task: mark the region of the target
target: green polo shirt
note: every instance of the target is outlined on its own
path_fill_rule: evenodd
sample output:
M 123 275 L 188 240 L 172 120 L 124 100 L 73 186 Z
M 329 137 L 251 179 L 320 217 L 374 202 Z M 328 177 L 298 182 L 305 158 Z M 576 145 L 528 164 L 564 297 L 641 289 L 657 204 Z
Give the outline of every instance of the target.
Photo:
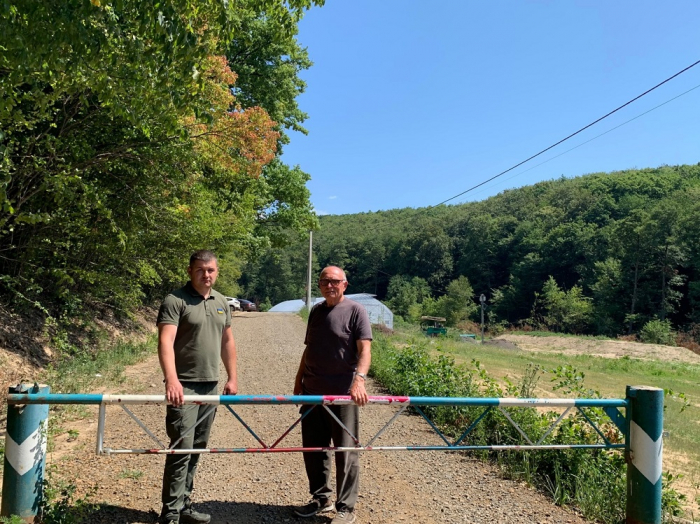
M 219 380 L 219 363 L 221 356 L 222 335 L 225 328 L 231 325 L 230 309 L 224 296 L 212 289 L 208 300 L 199 294 L 189 282 L 185 286 L 174 291 L 165 298 L 160 308 L 157 323 L 171 324 L 178 327 L 174 343 L 175 363 L 178 379 L 182 381 L 202 382 Z

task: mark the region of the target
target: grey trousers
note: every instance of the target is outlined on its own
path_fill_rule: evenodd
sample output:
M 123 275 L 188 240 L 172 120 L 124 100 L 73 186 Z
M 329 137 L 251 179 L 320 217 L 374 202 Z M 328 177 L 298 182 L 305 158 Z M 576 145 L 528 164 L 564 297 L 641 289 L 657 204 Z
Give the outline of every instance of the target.
M 352 447 L 356 444 L 321 405 L 315 407 L 302 421 L 302 443 L 304 447 L 328 447 L 333 442 L 334 447 Z M 341 510 L 353 511 L 358 497 L 359 485 L 359 452 L 335 452 L 336 476 L 336 507 Z M 333 495 L 330 486 L 331 458 L 332 452 L 304 452 L 303 456 L 311 495 L 316 499 L 329 499 Z M 354 405 L 328 406 L 352 433 L 359 439 L 359 407 Z M 301 413 L 305 412 L 310 406 L 302 406 Z
M 190 504 L 190 498 L 194 485 L 194 479 L 200 454 L 191 454 L 177 455 L 166 455 L 163 478 L 162 497 L 162 517 L 177 520 L 182 509 Z M 172 446 L 182 435 L 187 429 L 192 427 L 198 419 L 206 413 L 211 413 L 177 445 L 176 449 L 202 449 L 207 447 L 210 432 L 215 416 L 215 406 L 207 404 L 205 405 L 185 405 L 178 407 L 168 406 L 166 416 L 166 430 Z M 182 382 L 185 395 L 217 395 L 217 382 Z

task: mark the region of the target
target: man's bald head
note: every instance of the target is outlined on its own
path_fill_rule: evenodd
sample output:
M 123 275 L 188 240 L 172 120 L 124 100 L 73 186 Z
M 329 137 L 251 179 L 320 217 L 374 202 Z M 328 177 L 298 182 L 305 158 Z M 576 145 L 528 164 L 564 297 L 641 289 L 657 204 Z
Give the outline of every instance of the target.
M 333 273 L 331 274 L 338 275 L 336 274 L 342 275 L 342 280 L 347 280 L 346 275 L 343 269 L 339 267 L 335 266 L 328 266 L 323 269 L 321 273 L 320 278 L 328 278 L 327 275 Z M 335 278 L 337 277 L 332 277 Z
M 328 266 L 322 270 L 319 280 L 319 288 L 323 297 L 325 298 L 327 306 L 335 306 L 344 299 L 344 292 L 348 285 L 345 273 L 342 269 L 336 266 Z

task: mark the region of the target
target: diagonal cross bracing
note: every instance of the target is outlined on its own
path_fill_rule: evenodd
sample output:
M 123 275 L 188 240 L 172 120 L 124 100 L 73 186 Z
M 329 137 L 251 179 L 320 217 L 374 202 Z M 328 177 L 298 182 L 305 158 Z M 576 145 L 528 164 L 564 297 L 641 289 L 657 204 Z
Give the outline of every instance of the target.
M 98 424 L 97 454 L 175 454 L 309 452 L 373 451 L 470 450 L 616 449 L 624 448 L 624 444 L 611 443 L 586 413 L 583 408 L 602 408 L 617 428 L 626 427 L 626 419 L 618 409 L 623 407 L 626 414 L 628 401 L 623 399 L 543 399 L 521 398 L 477 398 L 377 396 L 369 397 L 368 407 L 379 405 L 395 405 L 399 408 L 381 428 L 364 444 L 330 412 L 336 422 L 350 435 L 355 443 L 355 447 L 327 447 L 321 448 L 277 447 L 312 409 L 327 409 L 331 405 L 346 405 L 354 403 L 349 396 L 217 395 L 198 396 L 189 394 L 184 397 L 184 404 L 210 404 L 212 408 L 185 432 L 190 432 L 219 405 L 223 405 L 256 440 L 261 447 L 234 447 L 203 449 L 175 449 L 165 446 L 126 405 L 165 405 L 167 400 L 161 395 L 119 395 L 9 394 L 7 404 L 93 404 L 101 406 Z M 286 405 L 304 405 L 309 407 L 271 445 L 267 445 L 231 406 L 236 405 Z M 160 447 L 151 449 L 112 449 L 104 446 L 104 440 L 106 405 L 118 404 Z M 435 434 L 446 444 L 442 445 L 422 445 L 378 446 L 374 444 L 410 405 L 428 422 Z M 526 443 L 522 445 L 463 445 L 463 441 L 494 407 L 498 408 L 520 434 Z M 469 425 L 457 440 L 451 443 L 421 407 L 467 406 L 487 408 L 477 417 L 469 421 Z M 602 439 L 603 443 L 585 444 L 544 444 L 545 440 L 566 417 L 571 409 L 577 409 L 588 423 Z M 507 412 L 506 408 L 566 408 L 539 439 L 531 439 Z

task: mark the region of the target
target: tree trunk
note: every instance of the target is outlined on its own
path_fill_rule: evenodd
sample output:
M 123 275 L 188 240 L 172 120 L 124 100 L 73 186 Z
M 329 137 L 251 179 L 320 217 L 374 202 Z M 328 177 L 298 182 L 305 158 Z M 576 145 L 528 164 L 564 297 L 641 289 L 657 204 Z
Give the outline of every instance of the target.
M 635 308 L 637 296 L 637 292 L 639 273 L 639 261 L 638 258 L 635 262 L 635 267 L 634 280 L 632 302 L 631 301 L 630 319 L 628 329 L 628 335 L 632 334 L 634 320 L 633 319 Z
M 665 247 L 664 254 L 661 266 L 662 280 L 661 297 L 661 301 L 660 320 L 665 320 L 667 312 L 667 308 L 666 275 L 668 253 L 669 248 L 667 244 Z

